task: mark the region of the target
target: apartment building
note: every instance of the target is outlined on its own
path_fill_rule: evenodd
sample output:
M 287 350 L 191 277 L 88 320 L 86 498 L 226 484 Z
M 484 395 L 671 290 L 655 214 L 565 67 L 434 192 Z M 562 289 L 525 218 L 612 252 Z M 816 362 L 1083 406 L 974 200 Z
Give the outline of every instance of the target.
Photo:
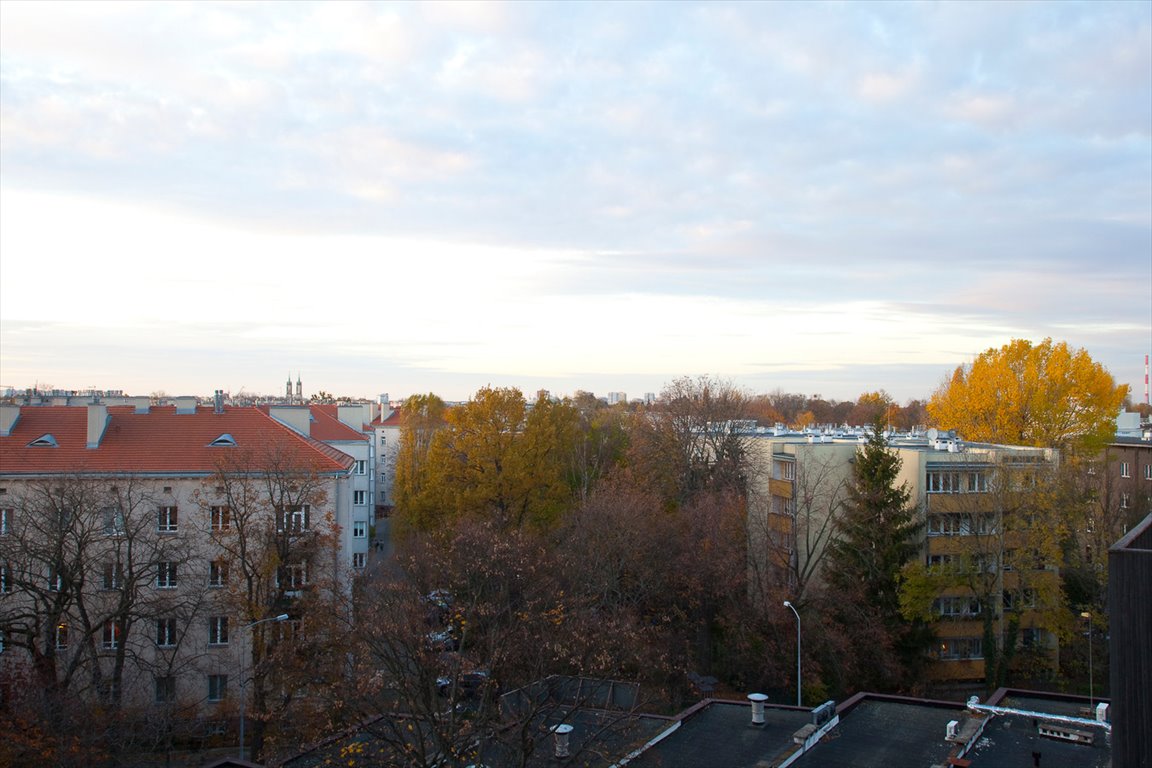
M 197 406 L 194 398 L 177 398 L 173 405 L 151 406 L 146 397 L 129 406 L 0 406 L 0 682 L 10 687 L 30 678 L 34 686 L 66 692 L 70 699 L 144 707 L 176 707 L 212 722 L 231 722 L 254 658 L 254 624 L 276 617 L 279 623 L 294 624 L 296 599 L 310 588 L 338 589 L 349 583 L 356 554 L 341 531 L 355 531 L 355 459 L 258 409 L 225 407 L 219 394 L 213 406 Z
M 936 679 L 978 679 L 984 676 L 985 619 L 991 618 L 998 639 L 1015 630 L 1017 643 L 1048 664 L 1055 663 L 1056 637 L 1048 628 L 1044 610 L 1053 605 L 1059 587 L 1054 538 L 1042 533 L 1036 505 L 1038 490 L 1059 459 L 1052 450 L 1025 447 L 967 444 L 951 435 L 928 434 L 890 437 L 890 447 L 902 460 L 898 483 L 906 483 L 923 525 L 919 556 L 941 590 L 932 605 L 938 639 L 930 672 Z M 758 436 L 752 446 L 758 470 L 751 479 L 749 509 L 754 573 L 761 578 L 774 578 L 800 595 L 820 582 L 825 548 L 833 537 L 835 518 L 845 502 L 852 477 L 852 462 L 864 436 L 811 434 Z

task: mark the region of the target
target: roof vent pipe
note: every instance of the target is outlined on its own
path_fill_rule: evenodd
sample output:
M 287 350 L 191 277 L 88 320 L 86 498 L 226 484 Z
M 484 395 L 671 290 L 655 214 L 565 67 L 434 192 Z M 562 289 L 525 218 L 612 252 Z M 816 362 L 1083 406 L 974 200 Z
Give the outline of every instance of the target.
M 755 726 L 760 726 L 765 724 L 765 702 L 769 699 L 767 695 L 760 693 L 753 693 L 746 696 L 751 703 L 752 709 L 752 718 L 751 723 Z
M 214 393 L 214 413 L 218 414 L 222 414 L 224 410 L 224 403 L 223 390 L 216 389 Z
M 574 727 L 569 724 L 560 724 L 552 727 L 552 731 L 554 736 L 554 754 L 557 759 L 565 759 L 570 756 L 569 743 L 569 738 Z

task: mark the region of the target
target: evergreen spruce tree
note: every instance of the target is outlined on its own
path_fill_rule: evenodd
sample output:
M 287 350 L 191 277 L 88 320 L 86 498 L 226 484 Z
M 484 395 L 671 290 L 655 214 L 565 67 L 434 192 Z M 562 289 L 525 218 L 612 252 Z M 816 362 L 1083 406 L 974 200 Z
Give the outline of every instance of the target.
M 899 600 L 902 567 L 918 552 L 917 535 L 921 527 L 914 508 L 909 504 L 911 493 L 906 484 L 896 485 L 902 463 L 898 454 L 889 448 L 883 433 L 884 423 L 879 418 L 873 423 L 871 434 L 854 459 L 852 480 L 845 505 L 836 521 L 836 537 L 828 546 L 826 580 L 832 593 L 843 596 L 837 618 L 848 633 L 855 633 L 858 624 L 869 623 L 872 637 L 881 636 L 886 647 L 869 649 L 875 656 L 868 671 L 876 678 L 860 682 L 875 688 L 901 688 L 915 681 L 921 667 L 922 651 L 930 636 L 923 624 L 910 624 L 901 616 Z

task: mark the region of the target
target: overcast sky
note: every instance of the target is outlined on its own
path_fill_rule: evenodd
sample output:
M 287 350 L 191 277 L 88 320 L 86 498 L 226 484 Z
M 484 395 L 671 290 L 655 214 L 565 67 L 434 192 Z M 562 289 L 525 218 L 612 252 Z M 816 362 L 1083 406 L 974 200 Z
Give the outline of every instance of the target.
M 0 19 L 0 385 L 119 388 L 134 393 L 279 392 L 289 372 L 310 392 L 395 397 L 427 391 L 462 400 L 484 384 L 642 395 L 681 375 L 716 374 L 758 393 L 780 388 L 844 400 L 883 387 L 899 399 L 927 396 L 954 367 L 1013 338 L 1057 338 L 1086 349 L 1143 400 L 1143 359 L 1152 346 L 1152 2 L 718 3 L 30 3 L 3 1 Z

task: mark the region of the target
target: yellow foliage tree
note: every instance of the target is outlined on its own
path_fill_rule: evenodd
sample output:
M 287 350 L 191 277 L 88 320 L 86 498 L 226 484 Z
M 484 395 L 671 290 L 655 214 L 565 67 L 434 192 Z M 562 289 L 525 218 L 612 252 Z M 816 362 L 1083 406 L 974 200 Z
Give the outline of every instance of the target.
M 402 422 L 394 488 L 397 511 L 397 532 L 403 534 L 415 529 L 430 528 L 440 507 L 435 486 L 430 480 L 427 459 L 436 434 L 446 427 L 445 415 L 448 409 L 443 400 L 435 394 L 413 395 L 406 400 L 400 410 Z
M 956 430 L 966 439 L 975 441 L 1062 448 L 1096 448 L 1113 435 L 1114 420 L 1128 391 L 1127 385 L 1117 385 L 1109 372 L 1083 349 L 1071 350 L 1065 342 L 1054 343 L 1048 338 L 1038 344 L 1018 338 L 998 349 L 991 348 L 980 354 L 971 365 L 957 367 L 951 377 L 936 391 L 927 407 L 930 416 L 939 427 Z
M 493 518 L 500 526 L 547 525 L 572 501 L 568 473 L 579 414 L 569 402 L 555 403 L 542 395 L 530 409 L 519 389 L 486 387 L 478 391 L 468 403 L 443 411 L 443 425 L 430 431 L 428 442 L 421 442 L 406 421 L 398 460 L 396 498 L 398 515 L 407 529 L 434 529 L 442 519 L 456 519 L 470 514 Z

